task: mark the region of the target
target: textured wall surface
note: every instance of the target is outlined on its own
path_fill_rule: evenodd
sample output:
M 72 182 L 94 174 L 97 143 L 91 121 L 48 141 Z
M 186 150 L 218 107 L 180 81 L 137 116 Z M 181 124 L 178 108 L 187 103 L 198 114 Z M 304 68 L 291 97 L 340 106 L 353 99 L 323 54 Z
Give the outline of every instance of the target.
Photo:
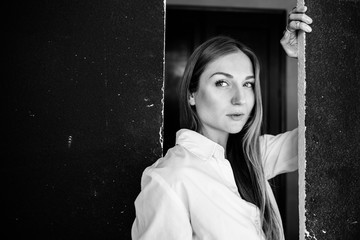
M 360 0 L 342 0 L 338 1 L 328 0 L 320 1 L 308 0 L 304 2 L 308 7 L 308 13 L 314 20 L 312 33 L 306 35 L 306 48 L 305 52 L 306 64 L 306 81 L 305 122 L 306 130 L 305 134 L 306 146 L 305 199 L 306 218 L 305 225 L 305 239 L 343 239 L 360 239 L 360 206 L 359 202 L 360 196 L 360 105 Z
M 89 0 L 70 1 L 17 1 L 4 7 L 9 14 L 5 23 L 6 77 L 1 83 L 6 106 L 3 116 L 6 143 L 3 147 L 1 174 L 4 186 L 2 195 L 6 226 L 10 239 L 130 239 L 130 228 L 135 216 L 133 203 L 140 189 L 140 179 L 142 170 L 162 155 L 162 144 L 160 136 L 162 121 L 164 26 L 164 2 L 157 0 L 130 0 L 126 1 L 114 0 L 97 1 Z

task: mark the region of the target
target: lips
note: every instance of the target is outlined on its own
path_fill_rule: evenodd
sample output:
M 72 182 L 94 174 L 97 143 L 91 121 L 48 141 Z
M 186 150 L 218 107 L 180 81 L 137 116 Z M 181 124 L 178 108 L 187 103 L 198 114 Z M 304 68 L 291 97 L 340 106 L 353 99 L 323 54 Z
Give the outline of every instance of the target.
M 238 121 L 243 119 L 245 115 L 240 113 L 234 113 L 232 114 L 227 114 L 227 116 L 231 118 L 233 120 Z

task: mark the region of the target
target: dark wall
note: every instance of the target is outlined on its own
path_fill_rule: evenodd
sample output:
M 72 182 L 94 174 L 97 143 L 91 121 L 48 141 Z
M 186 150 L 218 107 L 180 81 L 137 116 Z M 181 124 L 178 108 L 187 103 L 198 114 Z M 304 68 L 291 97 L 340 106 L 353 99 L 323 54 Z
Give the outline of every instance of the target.
M 308 233 L 306 239 L 328 240 L 335 239 L 360 239 L 360 206 L 359 202 L 360 196 L 360 123 L 359 119 L 360 113 L 360 2 L 356 0 L 346 0 L 338 1 L 328 0 L 320 1 L 310 0 L 305 2 L 309 9 L 308 13 L 314 21 L 312 34 L 306 34 L 306 132 L 305 136 L 306 142 L 306 201 L 305 205 L 306 211 L 306 229 Z
M 135 216 L 133 203 L 140 189 L 140 179 L 142 170 L 162 155 L 161 134 L 162 119 L 164 28 L 164 2 L 159 0 L 112 0 L 44 1 L 17 1 L 2 8 L 9 14 L 5 22 L 5 73 L 2 81 L 5 107 L 3 129 L 5 142 L 1 170 L 5 192 L 1 193 L 4 200 L 6 228 L 11 239 L 130 239 L 130 228 Z

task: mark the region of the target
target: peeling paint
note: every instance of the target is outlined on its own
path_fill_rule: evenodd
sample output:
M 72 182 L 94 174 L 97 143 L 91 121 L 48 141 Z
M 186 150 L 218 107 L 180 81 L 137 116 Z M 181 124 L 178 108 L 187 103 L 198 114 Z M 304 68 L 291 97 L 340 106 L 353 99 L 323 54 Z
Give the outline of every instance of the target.
M 306 229 L 305 232 L 305 236 L 308 238 L 314 239 L 317 240 L 317 239 L 314 233 L 312 232 L 313 233 L 309 233 Z
M 161 108 L 161 126 L 159 130 L 159 140 L 161 147 L 162 151 L 163 150 L 164 134 L 163 136 L 164 126 L 164 106 L 165 88 L 165 46 L 165 42 L 166 34 L 165 36 L 166 28 L 166 0 L 164 0 L 163 8 L 164 14 L 163 34 L 163 63 L 162 84 L 163 82 L 161 90 L 162 91 Z

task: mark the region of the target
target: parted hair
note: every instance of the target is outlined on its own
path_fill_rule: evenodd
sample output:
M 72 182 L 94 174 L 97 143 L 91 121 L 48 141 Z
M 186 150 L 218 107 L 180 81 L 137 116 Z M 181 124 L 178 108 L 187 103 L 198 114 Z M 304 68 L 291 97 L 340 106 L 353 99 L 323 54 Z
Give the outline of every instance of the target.
M 196 111 L 196 106 L 191 106 L 189 102 L 189 95 L 197 91 L 201 74 L 204 72 L 209 63 L 225 55 L 241 51 L 250 58 L 255 76 L 254 92 L 255 96 L 255 103 L 247 122 L 240 132 L 229 136 L 226 148 L 226 156 L 231 164 L 238 191 L 243 199 L 256 205 L 260 210 L 262 226 L 263 231 L 267 240 L 276 240 L 283 239 L 283 235 L 281 221 L 275 212 L 274 207 L 271 203 L 266 186 L 266 182 L 261 157 L 259 140 L 263 115 L 259 75 L 260 71 L 259 62 L 254 52 L 243 44 L 232 38 L 225 36 L 218 36 L 208 40 L 196 48 L 188 60 L 180 85 L 180 97 L 179 102 L 180 106 L 180 128 L 184 128 L 200 132 L 202 127 Z

